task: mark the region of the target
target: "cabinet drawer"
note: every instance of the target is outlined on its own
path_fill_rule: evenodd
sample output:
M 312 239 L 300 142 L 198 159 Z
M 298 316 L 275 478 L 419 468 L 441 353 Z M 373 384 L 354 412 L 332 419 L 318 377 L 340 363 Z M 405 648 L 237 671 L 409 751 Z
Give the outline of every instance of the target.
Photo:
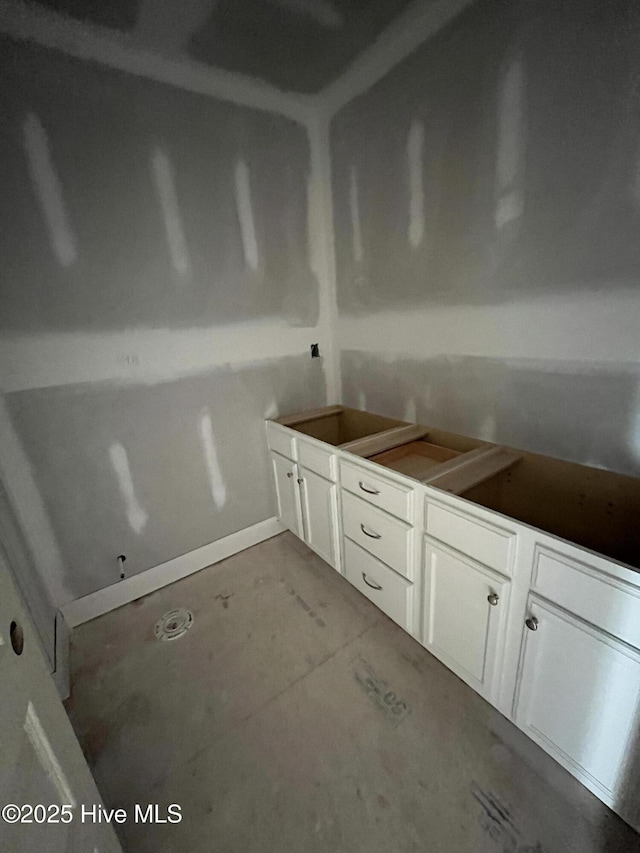
M 346 538 L 344 548 L 346 578 L 361 592 L 398 624 L 407 631 L 411 630 L 410 609 L 412 594 L 412 584 L 394 572 L 370 554 Z
M 365 469 L 341 461 L 341 483 L 343 488 L 357 495 L 368 502 L 406 521 L 410 520 L 411 504 L 413 489 L 389 481 Z
M 410 562 L 410 540 L 413 534 L 413 529 L 402 522 L 372 507 L 362 500 L 343 491 L 342 496 L 343 530 L 346 536 L 406 577 L 410 577 L 412 573 Z
M 335 468 L 335 455 L 329 450 L 307 442 L 297 438 L 297 457 L 300 465 L 318 474 L 326 479 L 336 481 Z
M 267 421 L 267 435 L 269 448 L 292 460 L 296 460 L 295 451 L 295 445 L 294 436 L 286 429 Z
M 640 588 L 613 576 L 600 571 L 582 562 L 561 554 L 538 544 L 535 548 L 532 587 L 538 594 L 620 640 L 640 649 Z
M 464 515 L 444 507 L 427 499 L 425 510 L 425 530 L 428 535 L 471 557 L 481 563 L 506 575 L 511 575 L 512 552 L 515 544 L 515 533 L 497 527 L 476 516 Z

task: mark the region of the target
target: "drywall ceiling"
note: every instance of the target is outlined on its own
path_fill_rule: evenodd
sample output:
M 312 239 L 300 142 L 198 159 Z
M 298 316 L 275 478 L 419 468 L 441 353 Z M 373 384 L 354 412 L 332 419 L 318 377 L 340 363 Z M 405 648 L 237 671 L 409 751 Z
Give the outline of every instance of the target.
M 77 19 L 125 33 L 136 42 L 163 55 L 189 57 L 210 66 L 257 77 L 286 91 L 316 93 L 334 80 L 381 32 L 408 4 L 410 0 L 109 0 L 39 0 L 41 4 Z

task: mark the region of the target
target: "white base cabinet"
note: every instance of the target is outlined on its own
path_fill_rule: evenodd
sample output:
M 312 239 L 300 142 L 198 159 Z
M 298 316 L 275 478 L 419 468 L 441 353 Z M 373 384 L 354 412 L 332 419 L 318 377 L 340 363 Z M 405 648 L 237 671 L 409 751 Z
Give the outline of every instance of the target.
M 424 632 L 423 645 L 479 693 L 489 701 L 495 701 L 501 646 L 509 603 L 509 581 L 478 563 L 446 547 L 434 544 L 427 538 L 425 542 Z
M 302 508 L 303 538 L 306 544 L 334 568 L 337 564 L 338 519 L 337 502 L 337 485 L 307 469 L 300 466 L 298 481 Z
M 302 540 L 324 560 L 339 571 L 340 564 L 338 501 L 338 488 L 335 481 L 335 455 L 333 449 L 314 439 L 299 439 L 292 431 L 275 424 L 267 422 L 267 433 L 278 506 L 278 517 L 281 523 Z
M 531 596 L 523 641 L 521 670 L 515 712 L 516 724 L 607 803 L 615 806 L 619 789 L 630 781 L 625 779 L 625 759 L 638 750 L 637 740 L 640 735 L 640 652 L 541 599 Z
M 434 488 L 270 421 L 267 429 L 281 522 L 338 571 L 343 569 L 347 579 L 484 698 L 512 719 L 522 730 L 635 828 L 640 829 L 640 578 L 639 572 L 500 514 Z
M 301 512 L 297 479 L 297 464 L 272 451 L 271 460 L 274 477 L 278 507 L 278 517 L 281 523 L 298 537 L 302 538 L 302 525 Z

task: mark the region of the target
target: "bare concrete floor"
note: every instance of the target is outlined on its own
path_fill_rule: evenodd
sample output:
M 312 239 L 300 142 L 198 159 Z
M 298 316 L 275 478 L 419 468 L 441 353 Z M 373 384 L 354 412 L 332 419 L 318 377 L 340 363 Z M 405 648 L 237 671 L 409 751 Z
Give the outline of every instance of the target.
M 72 636 L 73 690 L 67 707 L 106 804 L 133 810 L 134 803 L 180 804 L 184 818 L 180 824 L 139 825 L 130 820 L 118 830 L 127 853 L 334 853 L 397 853 L 414 850 L 423 853 L 588 853 L 640 851 L 640 837 L 528 739 L 288 532 L 79 628 Z M 193 610 L 194 626 L 180 639 L 163 643 L 154 638 L 154 624 L 165 611 L 183 606 Z

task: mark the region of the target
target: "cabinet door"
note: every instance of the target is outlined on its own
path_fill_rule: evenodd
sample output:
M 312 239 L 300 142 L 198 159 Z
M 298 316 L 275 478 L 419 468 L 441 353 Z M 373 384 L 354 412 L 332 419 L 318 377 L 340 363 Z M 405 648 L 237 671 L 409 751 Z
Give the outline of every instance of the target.
M 301 537 L 302 531 L 298 485 L 297 480 L 297 465 L 272 451 L 271 456 L 278 502 L 278 517 L 281 523 L 297 536 Z
M 523 651 L 516 703 L 515 719 L 518 726 L 606 802 L 619 807 L 617 791 L 624 795 L 624 782 L 629 773 L 638 773 L 637 768 L 624 767 L 626 759 L 637 753 L 635 738 L 640 710 L 640 653 L 595 628 L 531 595 L 528 611 L 528 623 L 534 631 L 524 627 Z
M 445 547 L 437 546 L 426 540 L 425 559 L 424 646 L 488 701 L 495 701 L 504 630 L 508 608 L 509 582 L 491 570 Z
M 306 543 L 323 559 L 333 567 L 337 568 L 337 486 L 305 468 L 300 468 L 301 491 L 304 525 L 304 538 Z

